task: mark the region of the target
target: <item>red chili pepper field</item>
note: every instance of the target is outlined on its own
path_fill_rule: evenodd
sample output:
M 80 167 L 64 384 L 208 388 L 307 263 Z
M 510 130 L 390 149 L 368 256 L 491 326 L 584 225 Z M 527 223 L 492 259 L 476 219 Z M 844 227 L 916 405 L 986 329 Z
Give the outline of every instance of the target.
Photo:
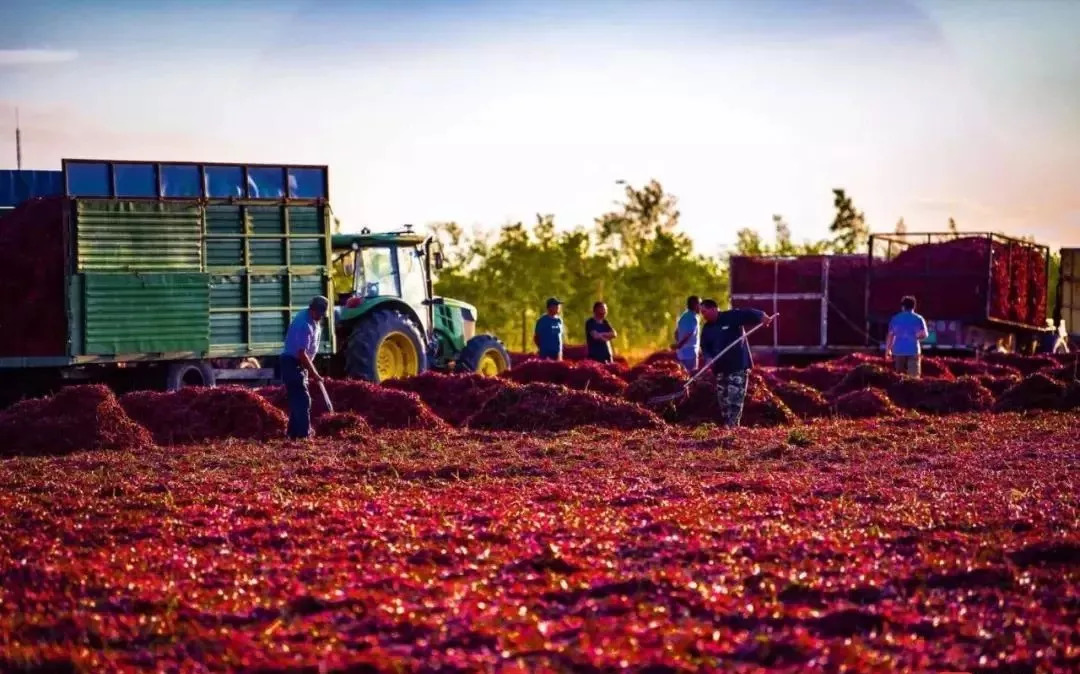
M 285 443 L 277 392 L 207 392 L 227 414 L 198 426 L 194 415 L 207 413 L 197 394 L 112 396 L 106 389 L 82 388 L 0 412 L 0 531 L 0 671 L 520 672 L 843 671 L 1075 672 L 1080 668 L 1080 405 L 1071 364 L 938 365 L 942 374 L 921 384 L 880 374 L 872 360 L 854 359 L 805 373 L 764 371 L 748 404 L 760 425 L 730 433 L 704 423 L 704 394 L 673 409 L 646 409 L 633 400 L 656 382 L 679 383 L 670 367 L 612 370 L 629 384 L 601 394 L 539 381 L 484 383 L 470 377 L 425 376 L 425 384 L 382 387 L 335 381 L 330 395 L 343 403 L 335 416 L 317 415 L 325 436 L 308 443 Z M 475 414 L 451 409 L 453 386 Z M 1009 378 L 994 394 L 978 377 Z M 166 429 L 165 419 L 179 419 L 184 432 Z M 798 414 L 783 401 L 800 400 Z

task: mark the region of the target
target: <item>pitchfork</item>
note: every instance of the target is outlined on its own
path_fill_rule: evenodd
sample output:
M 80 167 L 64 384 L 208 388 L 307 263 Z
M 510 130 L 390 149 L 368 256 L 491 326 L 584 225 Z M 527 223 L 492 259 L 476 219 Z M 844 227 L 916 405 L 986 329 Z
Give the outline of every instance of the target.
M 678 399 L 686 395 L 694 381 L 707 370 L 722 356 L 729 350 L 741 342 L 747 340 L 750 335 L 765 325 L 764 321 L 746 332 L 744 332 L 740 337 L 722 350 L 694 374 L 691 377 L 683 386 L 680 390 L 674 393 L 655 397 L 649 399 L 648 404 L 653 405 Z M 779 311 L 768 318 L 770 322 L 778 316 Z

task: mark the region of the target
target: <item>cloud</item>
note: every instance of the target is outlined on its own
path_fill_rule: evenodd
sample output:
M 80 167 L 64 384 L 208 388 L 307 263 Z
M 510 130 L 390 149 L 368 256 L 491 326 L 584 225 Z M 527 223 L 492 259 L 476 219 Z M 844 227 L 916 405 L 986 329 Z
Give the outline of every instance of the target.
M 63 63 L 75 60 L 78 56 L 77 51 L 67 50 L 41 49 L 0 49 L 0 66 L 10 66 L 33 65 Z

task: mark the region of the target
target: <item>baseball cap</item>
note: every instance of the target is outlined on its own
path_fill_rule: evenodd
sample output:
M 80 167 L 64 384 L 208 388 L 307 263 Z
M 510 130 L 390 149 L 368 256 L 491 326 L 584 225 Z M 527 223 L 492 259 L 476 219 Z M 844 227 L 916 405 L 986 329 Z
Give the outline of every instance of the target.
M 549 307 L 563 304 L 562 301 L 555 297 L 549 297 L 546 302 L 546 306 Z

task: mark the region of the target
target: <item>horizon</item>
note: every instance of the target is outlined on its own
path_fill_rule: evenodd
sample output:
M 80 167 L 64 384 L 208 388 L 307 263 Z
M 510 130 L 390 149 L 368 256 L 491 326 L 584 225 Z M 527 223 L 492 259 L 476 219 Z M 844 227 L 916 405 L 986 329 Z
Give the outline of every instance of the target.
M 21 29 L 0 38 L 0 155 L 14 163 L 14 107 L 21 113 L 23 168 L 57 170 L 62 157 L 329 165 L 333 209 L 347 231 L 454 220 L 467 230 L 533 220 L 536 213 L 553 213 L 560 227 L 588 226 L 623 194 L 617 179 L 638 187 L 654 178 L 679 199 L 682 227 L 703 254 L 715 254 L 747 226 L 771 240 L 773 213 L 784 215 L 796 240 L 825 238 L 833 215 L 832 187 L 845 188 L 874 232 L 891 231 L 902 216 L 910 231 L 943 231 L 952 216 L 962 231 L 1000 231 L 1057 247 L 1080 242 L 1080 196 L 1073 185 L 1080 170 L 1080 54 L 1072 46 L 1080 3 L 1044 1 L 855 2 L 851 0 L 732 2 L 491 2 L 486 0 L 389 2 L 159 2 L 153 10 L 132 0 L 109 3 L 44 0 L 0 7 L 0 19 Z

